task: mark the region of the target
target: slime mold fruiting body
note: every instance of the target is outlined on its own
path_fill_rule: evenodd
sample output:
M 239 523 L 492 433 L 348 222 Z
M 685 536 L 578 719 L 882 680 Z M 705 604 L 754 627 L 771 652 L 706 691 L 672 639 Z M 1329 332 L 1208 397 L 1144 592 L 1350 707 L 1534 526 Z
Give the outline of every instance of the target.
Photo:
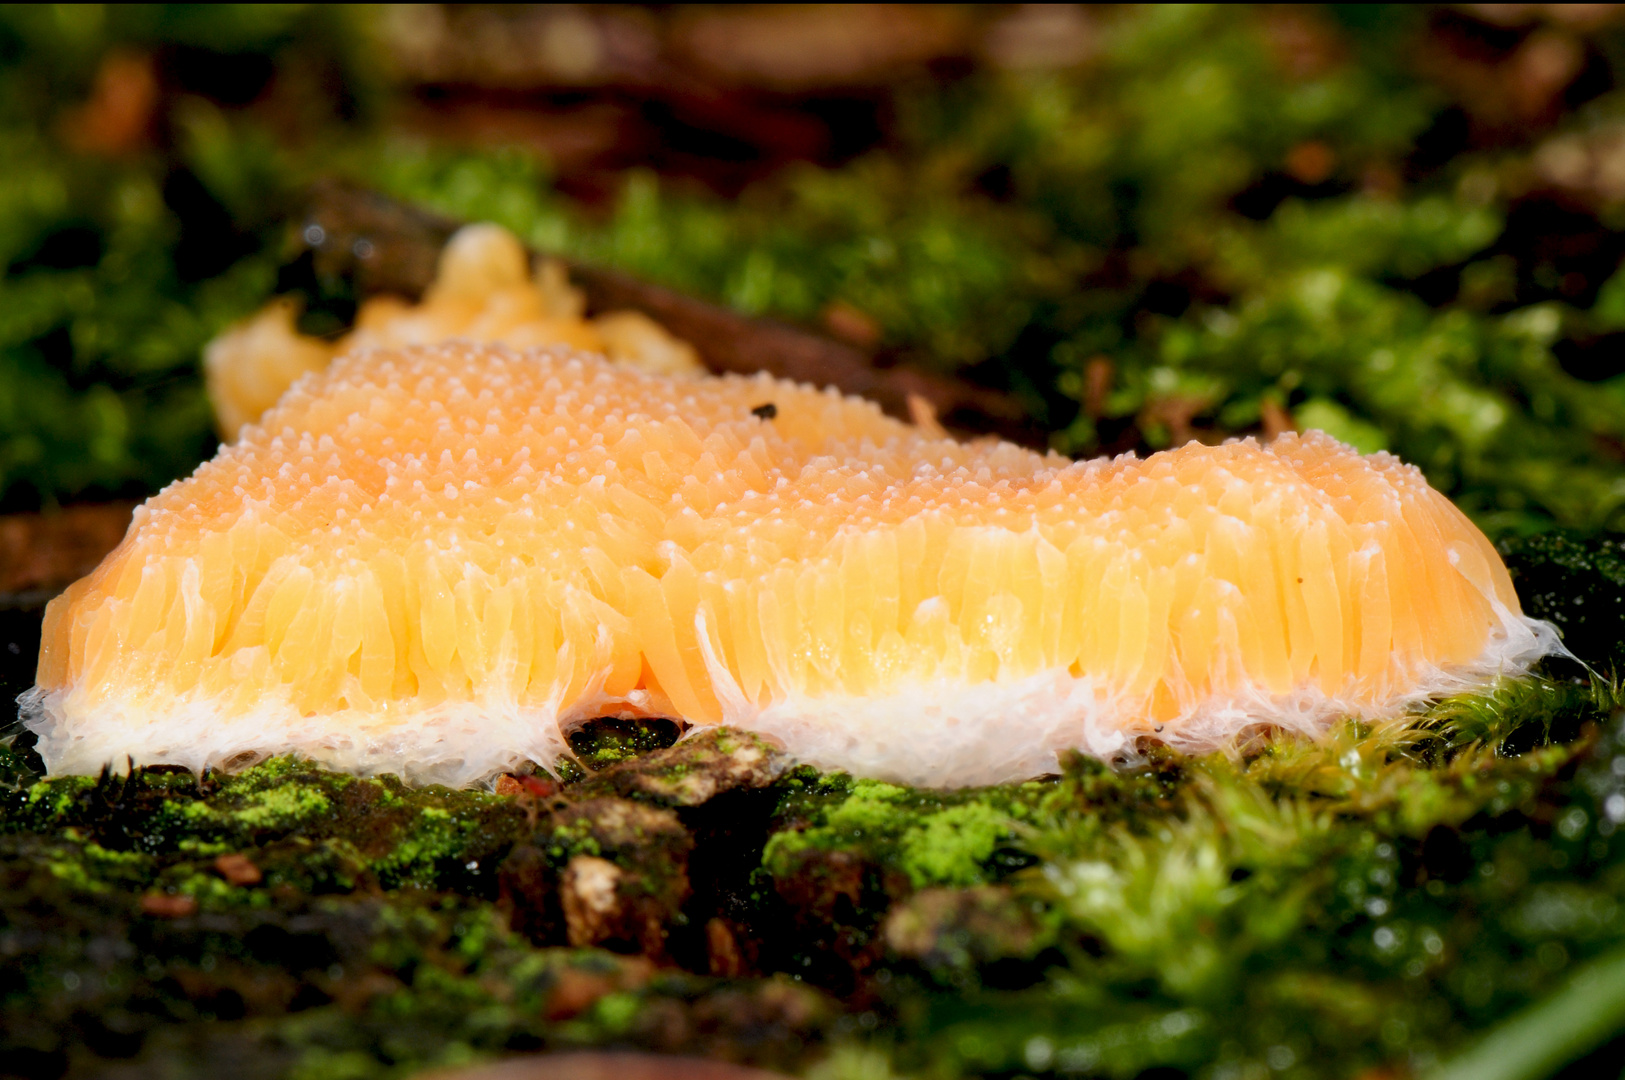
M 1190 749 L 1216 746 L 1262 724 L 1314 733 L 1341 715 L 1391 719 L 1430 694 L 1482 684 L 1555 647 L 1549 628 L 1522 617 L 1506 571 L 1485 537 L 1414 469 L 1385 454 L 1365 457 L 1319 433 L 1082 463 L 993 442 L 959 443 L 885 417 L 869 403 L 766 378 L 659 377 L 568 352 L 455 343 L 348 355 L 296 386 L 257 428 L 141 508 L 122 546 L 49 608 L 30 722 L 53 772 L 97 770 L 110 759 L 206 766 L 293 750 L 342 767 L 466 783 L 529 760 L 552 767 L 570 724 L 598 715 L 661 715 L 770 732 L 803 761 L 916 784 L 954 785 L 1012 780 L 1052 769 L 1066 747 L 1110 757 L 1147 733 Z
M 490 223 L 464 226 L 450 238 L 441 253 L 436 276 L 418 305 L 384 294 L 361 304 L 354 329 L 336 342 L 301 334 L 297 328 L 298 308 L 290 298 L 278 298 L 250 318 L 227 329 L 205 347 L 206 385 L 221 434 L 229 441 L 257 419 L 302 375 L 323 370 L 336 355 L 367 348 L 428 344 L 455 339 L 501 343 L 516 347 L 559 345 L 600 353 L 617 362 L 662 374 L 701 374 L 704 370 L 693 348 L 638 311 L 616 311 L 585 318 L 586 297 L 570 285 L 562 264 L 545 260 L 532 276 L 529 255 L 512 232 Z

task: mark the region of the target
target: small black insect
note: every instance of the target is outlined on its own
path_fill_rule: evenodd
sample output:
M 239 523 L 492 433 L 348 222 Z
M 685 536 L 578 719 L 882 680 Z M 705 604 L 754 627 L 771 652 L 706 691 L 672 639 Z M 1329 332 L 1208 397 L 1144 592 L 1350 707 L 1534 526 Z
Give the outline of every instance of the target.
M 753 415 L 764 420 L 770 420 L 775 418 L 777 414 L 777 406 L 773 403 L 769 402 L 758 406 L 751 410 Z

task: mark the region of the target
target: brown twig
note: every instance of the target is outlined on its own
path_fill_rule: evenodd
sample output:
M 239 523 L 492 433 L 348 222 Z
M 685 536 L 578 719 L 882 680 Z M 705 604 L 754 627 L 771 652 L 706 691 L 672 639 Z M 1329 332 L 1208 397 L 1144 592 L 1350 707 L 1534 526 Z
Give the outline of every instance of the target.
M 643 312 L 694 346 L 712 372 L 745 374 L 760 372 L 866 397 L 895 417 L 909 419 L 911 397 L 926 400 L 947 429 L 966 434 L 993 434 L 1027 444 L 1041 443 L 1043 437 L 1017 402 L 1008 395 L 958 379 L 904 366 L 878 368 L 872 356 L 859 348 L 780 321 L 750 317 L 617 271 L 560 259 L 586 297 L 588 313 L 630 309 Z M 361 295 L 392 293 L 417 298 L 433 278 L 439 251 L 458 223 L 377 193 L 330 181 L 314 186 L 307 214 L 300 223 L 299 240 L 312 251 L 319 275 L 353 278 Z
M 73 506 L 49 513 L 16 514 L 0 517 L 0 607 L 33 606 L 90 571 L 119 543 L 129 525 L 135 504 L 126 502 Z

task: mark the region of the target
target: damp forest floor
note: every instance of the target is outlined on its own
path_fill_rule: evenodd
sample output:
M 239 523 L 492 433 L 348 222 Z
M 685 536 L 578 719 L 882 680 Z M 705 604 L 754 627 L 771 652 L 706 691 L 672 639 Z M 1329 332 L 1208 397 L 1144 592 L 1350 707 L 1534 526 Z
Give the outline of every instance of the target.
M 1402 729 L 1341 724 L 1323 742 L 1262 738 L 1236 754 L 1187 759 L 1153 744 L 1115 768 L 1077 756 L 1057 774 L 985 790 L 924 791 L 799 768 L 750 736 L 716 729 L 680 741 L 672 722 L 597 721 L 574 735 L 579 763 L 561 776 L 504 776 L 493 791 L 406 786 L 392 777 L 356 778 L 283 757 L 228 775 L 161 768 L 44 780 L 24 735 L 0 748 L 0 1074 L 9 1077 L 387 1077 L 550 1048 L 629 1048 L 709 1056 L 815 1077 L 1470 1077 L 1482 1080 L 1616 1074 L 1625 1060 L 1625 759 L 1625 544 L 1557 535 L 1504 547 L 1528 611 L 1557 622 L 1576 656 L 1478 695 L 1443 701 Z

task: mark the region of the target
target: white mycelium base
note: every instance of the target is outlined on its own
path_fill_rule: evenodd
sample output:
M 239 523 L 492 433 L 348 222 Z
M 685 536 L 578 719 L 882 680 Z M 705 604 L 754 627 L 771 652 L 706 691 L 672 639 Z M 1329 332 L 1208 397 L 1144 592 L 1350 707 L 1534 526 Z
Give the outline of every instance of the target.
M 1090 678 L 1059 669 L 1016 680 L 969 685 L 938 682 L 908 687 L 886 696 L 778 700 L 760 708 L 747 702 L 713 654 L 706 661 L 725 708 L 724 723 L 773 737 L 802 763 L 916 786 L 955 787 L 1016 781 L 1057 770 L 1061 753 L 1074 749 L 1108 760 L 1134 756 L 1136 739 L 1149 734 L 1183 751 L 1200 752 L 1224 747 L 1251 733 L 1272 728 L 1314 737 L 1343 716 L 1390 722 L 1431 698 L 1485 687 L 1500 677 L 1520 675 L 1543 655 L 1565 652 L 1552 625 L 1496 607 L 1502 621 L 1476 662 L 1452 670 L 1431 666 L 1413 672 L 1411 687 L 1374 706 L 1307 686 L 1283 696 L 1264 693 L 1204 702 L 1187 714 L 1154 729 L 1134 704 L 1123 702 Z M 642 702 L 590 696 L 566 710 L 496 700 L 454 703 L 389 716 L 302 715 L 286 700 L 267 700 L 250 712 L 226 716 L 208 699 L 77 708 L 78 688 L 48 693 L 34 690 L 20 698 L 25 724 L 39 736 L 38 750 L 52 774 L 97 772 L 105 765 L 176 763 L 194 770 L 238 766 L 278 754 L 297 753 L 338 769 L 367 773 L 394 772 L 416 782 L 470 785 L 531 761 L 549 770 L 570 753 L 563 732 L 593 716 L 645 712 Z

